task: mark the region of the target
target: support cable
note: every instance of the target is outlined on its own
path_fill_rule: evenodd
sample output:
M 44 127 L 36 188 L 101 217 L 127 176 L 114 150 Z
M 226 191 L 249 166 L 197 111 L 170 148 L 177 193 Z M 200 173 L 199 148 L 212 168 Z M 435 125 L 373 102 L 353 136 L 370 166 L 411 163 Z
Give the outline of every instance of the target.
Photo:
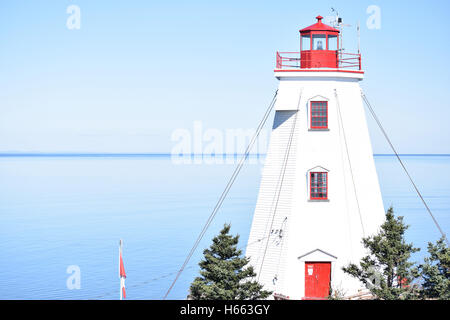
M 376 122 L 387 141 L 410 181 L 419 197 L 423 203 L 428 212 L 437 228 L 446 242 L 449 247 L 449 242 L 447 238 L 426 202 L 418 188 L 414 182 L 406 167 L 400 157 L 388 136 L 376 114 L 363 91 L 361 89 L 361 95 L 369 110 L 372 116 Z
M 363 221 L 361 213 L 360 206 L 358 198 L 357 191 L 354 178 L 353 171 L 349 154 L 349 151 L 345 132 L 344 125 L 342 119 L 340 108 L 340 106 L 336 88 L 335 90 L 334 88 L 337 105 L 338 112 L 343 133 L 345 145 L 347 156 L 349 167 L 351 175 L 354 192 L 357 206 L 360 219 L 361 226 L 363 234 L 363 237 L 365 237 L 365 230 Z
M 280 246 L 278 258 L 276 271 L 275 276 L 276 281 L 275 285 L 275 289 L 279 288 L 278 287 L 278 277 L 280 266 L 281 258 L 283 250 L 284 242 L 284 233 L 285 233 L 284 229 L 286 226 L 288 217 L 285 217 L 282 223 L 278 232 L 278 235 L 280 239 L 281 246 Z
M 341 121 L 339 121 L 339 110 L 340 109 L 336 108 L 337 113 L 337 117 L 339 125 L 339 138 L 340 150 L 341 158 L 342 170 L 344 186 L 344 190 L 348 190 L 347 184 L 347 180 L 345 172 L 345 161 L 343 143 L 342 131 L 343 127 Z M 349 246 L 352 258 L 353 256 L 353 248 L 352 242 L 353 237 L 352 234 L 351 217 L 349 207 L 349 199 L 348 192 L 345 192 L 345 199 L 347 218 L 348 219 L 347 224 L 348 229 L 349 245 Z
M 278 89 L 274 95 L 272 100 L 255 132 L 244 153 L 228 182 L 225 188 L 201 231 L 194 244 L 187 256 L 184 262 L 178 272 L 175 278 L 163 298 L 165 300 L 169 294 L 183 271 L 194 253 L 207 230 L 216 215 L 227 195 L 237 177 L 243 166 L 251 150 L 267 120 L 272 110 L 275 103 L 278 91 Z

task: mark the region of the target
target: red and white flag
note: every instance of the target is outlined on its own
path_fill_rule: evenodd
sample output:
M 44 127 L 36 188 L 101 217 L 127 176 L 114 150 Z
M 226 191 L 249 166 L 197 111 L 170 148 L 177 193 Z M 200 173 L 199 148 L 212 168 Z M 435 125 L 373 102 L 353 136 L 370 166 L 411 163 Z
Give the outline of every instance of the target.
M 126 299 L 125 281 L 126 275 L 123 261 L 122 254 L 122 240 L 120 240 L 119 251 L 119 268 L 120 288 L 120 300 Z

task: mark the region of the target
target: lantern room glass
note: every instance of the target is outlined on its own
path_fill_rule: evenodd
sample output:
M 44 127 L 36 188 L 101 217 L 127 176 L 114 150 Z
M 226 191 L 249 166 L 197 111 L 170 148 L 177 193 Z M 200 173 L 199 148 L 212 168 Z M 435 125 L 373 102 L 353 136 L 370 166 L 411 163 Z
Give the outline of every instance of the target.
M 301 38 L 301 50 L 310 50 L 311 43 L 311 39 L 310 35 L 302 35 Z
M 324 34 L 313 34 L 312 37 L 312 42 L 313 46 L 312 50 L 326 50 L 326 35 Z
M 330 50 L 334 51 L 338 50 L 338 46 L 337 35 L 328 35 L 328 50 Z

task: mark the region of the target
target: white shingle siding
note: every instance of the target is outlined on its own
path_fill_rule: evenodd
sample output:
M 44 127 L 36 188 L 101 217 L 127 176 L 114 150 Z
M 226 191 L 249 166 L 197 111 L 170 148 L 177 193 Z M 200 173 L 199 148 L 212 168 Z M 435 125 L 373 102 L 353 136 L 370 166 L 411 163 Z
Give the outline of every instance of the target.
M 292 190 L 295 176 L 295 163 L 296 145 L 298 140 L 298 120 L 297 111 L 276 111 L 271 139 L 262 176 L 260 189 L 249 239 L 249 243 L 255 243 L 247 247 L 246 255 L 251 258 L 251 263 L 258 274 L 261 269 L 260 282 L 266 284 L 266 288 L 273 291 L 279 288 L 283 280 L 280 275 L 284 274 L 283 268 L 285 264 L 284 258 L 286 253 L 288 232 L 286 227 L 291 213 Z M 282 229 L 282 237 L 272 232 Z M 273 286 L 275 275 L 278 275 L 278 284 Z M 260 268 L 264 258 L 263 269 Z M 297 121 L 294 128 L 294 120 Z M 289 147 L 290 137 L 292 140 Z M 266 246 L 267 250 L 264 257 Z

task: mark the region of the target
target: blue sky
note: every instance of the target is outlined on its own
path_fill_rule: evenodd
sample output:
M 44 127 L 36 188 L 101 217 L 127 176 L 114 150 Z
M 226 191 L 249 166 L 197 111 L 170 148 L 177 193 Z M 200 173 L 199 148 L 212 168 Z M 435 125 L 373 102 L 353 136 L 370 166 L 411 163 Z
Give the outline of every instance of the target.
M 0 8 L 0 151 L 55 152 L 169 152 L 173 146 L 170 135 L 177 127 L 192 130 L 194 120 L 201 120 L 205 128 L 255 128 L 278 85 L 273 73 L 276 51 L 297 51 L 299 44 L 298 30 L 314 23 L 316 15 L 331 16 L 331 7 L 337 8 L 346 23 L 353 25 L 344 30 L 345 47 L 351 51 L 356 49 L 356 21 L 361 21 L 361 46 L 366 77 L 362 85 L 400 153 L 450 153 L 450 104 L 448 95 L 450 84 L 450 68 L 448 32 L 449 1 L 311 1 L 94 1 L 78 0 L 28 1 L 1 1 Z M 66 27 L 67 7 L 74 4 L 81 9 L 81 29 L 71 31 Z M 381 10 L 381 28 L 373 30 L 366 27 L 368 5 L 377 5 Z M 389 152 L 387 145 L 372 122 L 368 122 L 375 154 Z

